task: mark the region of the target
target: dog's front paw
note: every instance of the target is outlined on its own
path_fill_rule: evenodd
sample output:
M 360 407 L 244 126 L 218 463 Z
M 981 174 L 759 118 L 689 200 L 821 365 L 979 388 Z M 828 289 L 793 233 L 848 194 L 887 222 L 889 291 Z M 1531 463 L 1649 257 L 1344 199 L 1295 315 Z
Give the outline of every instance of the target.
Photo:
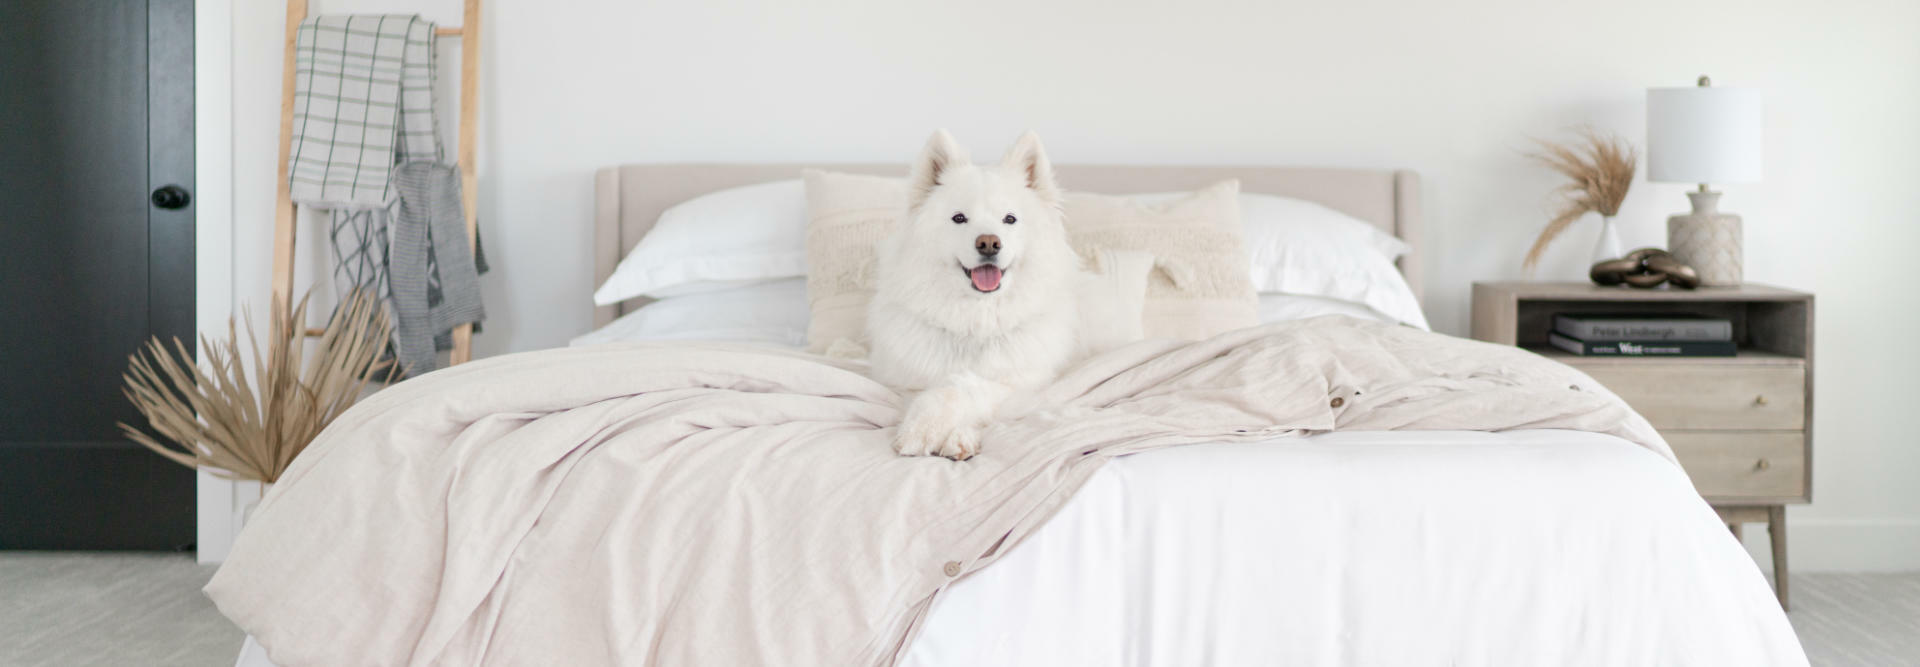
M 948 431 L 943 437 L 938 439 L 939 448 L 933 453 L 957 461 L 962 461 L 970 459 L 980 451 L 980 429 L 975 426 L 959 426 Z
M 929 456 L 936 455 L 956 460 L 966 460 L 980 452 L 981 426 L 970 423 L 945 410 L 910 410 L 896 432 L 893 444 L 896 452 L 906 456 Z
M 904 425 L 896 434 L 893 445 L 896 452 L 905 456 L 940 456 L 955 460 L 968 460 L 980 451 L 980 429 L 976 427 L 955 427 L 941 430 L 925 426 L 917 428 Z
M 903 425 L 896 432 L 892 443 L 894 451 L 903 456 L 930 456 L 938 453 L 939 443 L 931 437 L 911 431 Z

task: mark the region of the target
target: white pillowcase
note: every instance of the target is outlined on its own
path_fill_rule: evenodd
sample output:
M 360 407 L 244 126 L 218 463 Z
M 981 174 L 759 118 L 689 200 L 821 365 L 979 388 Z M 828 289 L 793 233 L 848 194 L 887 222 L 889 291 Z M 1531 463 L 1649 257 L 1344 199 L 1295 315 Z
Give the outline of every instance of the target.
M 626 341 L 697 340 L 757 343 L 797 348 L 804 346 L 809 318 L 805 279 L 789 278 L 749 286 L 669 298 L 649 303 L 595 331 L 572 340 L 570 345 L 579 346 Z
M 1303 261 L 1298 254 L 1289 252 L 1289 248 L 1300 248 L 1353 250 L 1369 248 L 1391 261 L 1410 251 L 1410 245 L 1375 226 L 1314 202 L 1281 196 L 1249 193 L 1241 196 L 1242 214 L 1247 223 L 1250 252 L 1257 272 Z M 1265 291 L 1286 291 L 1281 285 L 1287 278 L 1266 270 L 1267 276 L 1256 276 L 1256 283 Z
M 1397 321 L 1425 329 L 1429 326 L 1414 294 L 1393 261 L 1411 249 L 1403 241 L 1363 221 L 1315 203 L 1292 198 L 1259 194 L 1242 194 L 1241 205 L 1248 247 L 1252 258 L 1252 280 L 1260 292 L 1328 297 L 1364 305 Z
M 667 209 L 594 294 L 595 304 L 608 305 L 641 296 L 663 298 L 734 288 L 775 279 L 805 276 L 807 270 L 805 246 L 807 219 L 805 191 L 800 181 L 793 179 L 727 189 L 703 195 Z

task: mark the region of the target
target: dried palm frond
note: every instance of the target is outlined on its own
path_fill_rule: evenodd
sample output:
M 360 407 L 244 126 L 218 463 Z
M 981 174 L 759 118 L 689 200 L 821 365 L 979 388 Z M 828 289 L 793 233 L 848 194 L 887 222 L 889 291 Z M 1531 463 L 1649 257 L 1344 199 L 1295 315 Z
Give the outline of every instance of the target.
M 168 447 L 145 431 L 121 422 L 124 435 L 173 461 L 226 478 L 274 482 L 310 441 L 357 400 L 367 382 L 392 362 L 379 360 L 390 339 L 391 327 L 379 298 L 356 290 L 328 325 L 309 364 L 305 354 L 306 297 L 291 311 L 277 294 L 272 301 L 265 358 L 248 313 L 247 335 L 256 377 L 250 378 L 241 354 L 235 322 L 229 318 L 229 337 L 219 342 L 200 336 L 206 367 L 196 364 L 186 346 L 176 337 L 171 350 L 155 336 L 143 352 L 132 354 L 123 392 L 147 419 L 152 431 L 174 443 Z
M 1568 144 L 1558 144 L 1535 139 L 1541 150 L 1527 156 L 1572 180 L 1558 189 L 1563 203 L 1524 257 L 1523 268 L 1530 270 L 1536 265 L 1547 246 L 1573 223 L 1590 211 L 1609 217 L 1616 215 L 1632 183 L 1638 158 L 1638 149 L 1617 135 L 1603 135 L 1590 128 L 1581 128 L 1579 140 Z

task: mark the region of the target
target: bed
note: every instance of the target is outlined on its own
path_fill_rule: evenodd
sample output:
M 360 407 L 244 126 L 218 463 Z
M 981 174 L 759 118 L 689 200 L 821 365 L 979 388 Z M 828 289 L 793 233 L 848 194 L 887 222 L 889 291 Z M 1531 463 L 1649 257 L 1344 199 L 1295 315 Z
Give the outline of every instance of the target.
M 1524 428 L 1553 420 L 1527 420 L 1501 431 L 1344 429 L 1303 437 L 1243 437 L 1132 451 L 1089 469 L 1007 549 L 997 542 L 979 562 L 948 562 L 950 578 L 903 619 L 908 625 L 878 633 L 899 643 L 864 654 L 907 665 L 1474 664 L 1805 664 L 1805 656 L 1761 575 L 1669 456 L 1620 436 L 1563 428 Z M 1297 168 L 1062 166 L 1058 170 L 1068 187 L 1119 194 L 1194 188 L 1222 178 L 1240 178 L 1245 191 L 1298 197 L 1339 210 L 1408 242 L 1398 264 L 1417 294 L 1420 217 L 1418 177 L 1407 171 Z M 795 176 L 797 165 L 624 165 L 596 174 L 595 275 L 603 282 L 667 207 L 711 191 Z M 648 305 L 640 298 L 596 309 L 598 327 Z M 250 635 L 238 664 L 256 667 L 273 664 Z M 830 170 L 873 174 L 901 174 L 897 165 L 825 165 Z

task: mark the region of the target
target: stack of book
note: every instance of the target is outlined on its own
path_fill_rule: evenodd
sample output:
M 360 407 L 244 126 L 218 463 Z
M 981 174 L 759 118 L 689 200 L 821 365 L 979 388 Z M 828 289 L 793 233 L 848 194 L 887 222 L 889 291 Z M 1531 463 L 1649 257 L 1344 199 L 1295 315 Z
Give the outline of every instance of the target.
M 1583 356 L 1735 356 L 1736 349 L 1730 320 L 1690 314 L 1583 314 L 1556 314 L 1549 342 L 1555 347 Z

